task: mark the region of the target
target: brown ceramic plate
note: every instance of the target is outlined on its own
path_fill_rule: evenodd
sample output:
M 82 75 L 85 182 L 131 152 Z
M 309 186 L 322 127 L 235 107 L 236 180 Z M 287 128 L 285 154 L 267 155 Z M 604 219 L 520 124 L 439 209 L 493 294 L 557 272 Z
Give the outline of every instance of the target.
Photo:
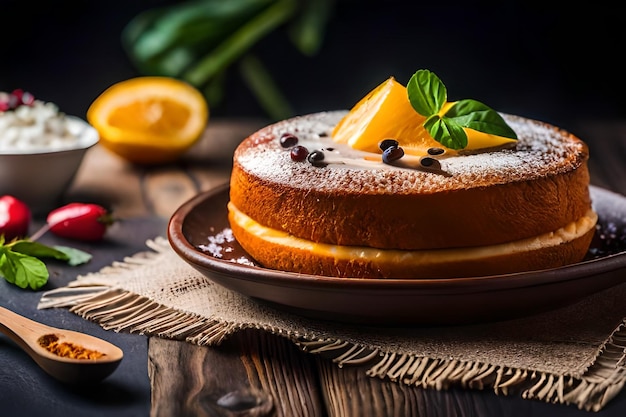
M 228 241 L 228 222 L 227 217 L 228 185 L 200 194 L 182 205 L 173 215 L 169 222 L 168 237 L 173 248 L 180 257 L 215 283 L 279 309 L 311 318 L 367 325 L 432 325 L 465 324 L 514 318 L 550 310 L 576 302 L 587 296 L 626 281 L 626 252 L 607 254 L 569 266 L 547 270 L 483 277 L 443 279 L 346 279 L 302 274 L 273 270 L 254 265 L 252 260 L 235 241 Z M 626 197 L 592 186 L 591 190 L 594 206 L 600 217 L 601 224 L 613 224 L 623 231 L 626 223 Z

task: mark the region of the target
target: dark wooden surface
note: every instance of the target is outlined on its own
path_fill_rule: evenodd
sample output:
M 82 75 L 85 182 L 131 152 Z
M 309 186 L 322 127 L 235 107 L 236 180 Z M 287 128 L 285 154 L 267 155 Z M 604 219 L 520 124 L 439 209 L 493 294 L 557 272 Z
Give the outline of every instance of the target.
M 87 321 L 65 309 L 36 310 L 42 291 L 63 287 L 78 275 L 96 271 L 130 254 L 145 250 L 145 240 L 166 229 L 164 220 L 157 217 L 138 217 L 125 220 L 124 225 L 112 228 L 104 241 L 97 244 L 87 244 L 65 241 L 48 234 L 43 236 L 41 242 L 48 244 L 60 244 L 75 247 L 93 254 L 92 261 L 85 265 L 70 267 L 62 263 L 48 263 L 50 277 L 47 285 L 40 291 L 22 290 L 0 278 L 0 305 L 29 318 L 54 326 L 88 333 L 118 345 L 124 351 L 124 358 L 114 373 L 99 384 L 75 386 L 59 383 L 43 372 L 32 359 L 5 335 L 0 334 L 0 416 L 5 417 L 112 417 L 132 417 L 149 416 L 151 407 L 150 382 L 147 371 L 148 355 L 148 340 L 145 336 L 105 331 L 95 323 Z
M 302 352 L 283 338 L 252 330 L 235 334 L 219 347 L 200 347 L 182 342 L 124 334 L 112 334 L 63 310 L 35 311 L 39 295 L 20 291 L 1 283 L 0 303 L 30 317 L 52 324 L 68 324 L 75 330 L 86 330 L 123 346 L 126 357 L 119 369 L 99 386 L 78 389 L 60 386 L 41 373 L 32 362 L 5 338 L 0 338 L 0 415 L 54 416 L 58 415 L 121 416 L 327 416 L 332 417 L 391 416 L 585 416 L 591 414 L 571 407 L 496 395 L 490 391 L 450 390 L 443 391 L 425 390 L 367 377 L 356 367 L 340 368 L 329 360 Z M 141 169 L 126 163 L 98 146 L 90 150 L 66 200 L 89 200 L 105 204 L 124 220 L 111 230 L 107 242 L 85 248 L 94 251 L 94 263 L 75 269 L 55 265 L 55 277 L 51 285 L 62 286 L 78 274 L 103 266 L 144 249 L 145 239 L 164 234 L 167 219 L 182 203 L 197 193 L 228 181 L 232 150 L 243 137 L 262 125 L 262 121 L 211 121 L 205 137 L 179 164 Z M 581 123 L 579 127 L 570 130 L 588 142 L 591 149 L 590 170 L 594 184 L 626 195 L 626 123 L 614 122 Z M 602 416 L 626 416 L 626 392 L 622 392 L 603 411 L 592 414 Z

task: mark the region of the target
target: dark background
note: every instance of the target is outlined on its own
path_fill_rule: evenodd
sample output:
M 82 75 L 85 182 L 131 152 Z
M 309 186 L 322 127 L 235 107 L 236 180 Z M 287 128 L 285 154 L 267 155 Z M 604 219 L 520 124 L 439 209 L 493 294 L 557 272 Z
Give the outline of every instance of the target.
M 475 98 L 500 111 L 546 121 L 567 129 L 583 118 L 605 119 L 626 118 L 623 46 L 626 39 L 624 21 L 619 11 L 594 1 L 578 8 L 572 5 L 549 6 L 547 2 L 510 1 L 448 2 L 337 0 L 322 50 L 314 57 L 303 56 L 290 44 L 284 32 L 279 30 L 255 46 L 255 52 L 269 68 L 297 114 L 350 107 L 367 92 L 393 74 L 404 85 L 416 69 L 425 68 L 435 72 L 447 86 L 449 99 Z M 56 102 L 63 111 L 83 117 L 90 103 L 106 88 L 116 82 L 139 75 L 122 48 L 120 34 L 125 25 L 140 11 L 175 2 L 159 0 L 29 2 L 25 0 L 0 0 L 0 17 L 4 26 L 0 49 L 0 91 L 24 88 L 43 100 Z M 263 112 L 234 72 L 228 77 L 227 100 L 219 106 L 212 106 L 212 116 L 264 116 Z

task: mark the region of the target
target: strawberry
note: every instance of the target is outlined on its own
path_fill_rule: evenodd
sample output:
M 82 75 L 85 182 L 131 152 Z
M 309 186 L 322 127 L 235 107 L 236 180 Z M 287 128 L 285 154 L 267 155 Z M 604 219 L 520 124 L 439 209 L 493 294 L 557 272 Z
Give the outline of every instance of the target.
M 13 239 L 23 237 L 27 235 L 31 219 L 31 212 L 27 204 L 16 198 L 10 195 L 4 195 L 0 197 L 0 235 L 4 235 L 4 240 L 9 241 Z
M 99 205 L 90 203 L 71 203 L 58 208 L 50 212 L 47 217 L 47 225 L 52 233 L 65 238 L 84 241 L 98 241 L 103 238 L 109 225 L 113 224 L 113 219 L 107 209 Z

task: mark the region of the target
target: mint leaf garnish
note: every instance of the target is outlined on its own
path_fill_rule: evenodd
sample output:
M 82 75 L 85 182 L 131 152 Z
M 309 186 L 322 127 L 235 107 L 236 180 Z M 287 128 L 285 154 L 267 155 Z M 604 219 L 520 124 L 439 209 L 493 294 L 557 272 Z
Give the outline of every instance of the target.
M 463 128 L 468 128 L 485 133 L 517 140 L 517 135 L 513 130 L 504 120 L 501 115 L 481 102 L 471 99 L 460 100 L 450 107 L 442 117 L 439 113 L 447 101 L 447 90 L 444 84 L 435 74 L 428 70 L 417 70 L 407 84 L 407 91 L 409 100 L 413 108 L 421 115 L 427 117 L 424 127 L 435 140 L 448 148 L 457 150 L 465 148 L 469 142 Z
M 49 258 L 67 262 L 69 265 L 74 266 L 88 262 L 91 259 L 92 255 L 77 249 L 60 246 L 52 247 L 33 241 L 25 239 L 12 241 L 6 244 L 4 237 L 0 235 L 0 273 L 8 283 L 14 284 L 21 288 L 30 288 L 34 290 L 38 290 L 46 284 L 49 277 L 49 273 L 45 263 L 39 258 Z
M 60 252 L 64 254 L 67 262 L 71 266 L 75 266 L 79 265 L 84 264 L 90 261 L 92 257 L 92 255 L 86 252 L 77 249 L 64 246 L 55 246 L 56 251 Z
M 39 258 L 45 257 L 46 258 L 53 258 L 59 260 L 66 261 L 69 259 L 68 255 L 61 251 L 34 241 L 26 240 L 19 240 L 7 245 L 12 251 Z
M 431 136 L 438 142 L 451 149 L 462 149 L 466 147 L 468 143 L 468 139 L 466 134 L 461 125 L 447 118 L 441 118 L 437 116 L 431 116 L 425 121 L 424 126 Z
M 40 260 L 34 257 L 13 251 L 6 247 L 0 248 L 1 253 L 0 258 L 0 272 L 8 282 L 16 285 L 21 288 L 25 288 L 29 287 L 34 290 L 41 288 L 48 281 L 49 273 L 45 264 Z
M 427 70 L 417 70 L 410 79 L 407 85 L 407 91 L 409 99 L 413 108 L 420 114 L 427 117 L 432 115 L 436 115 L 447 101 L 447 89 L 441 80 L 433 73 Z

